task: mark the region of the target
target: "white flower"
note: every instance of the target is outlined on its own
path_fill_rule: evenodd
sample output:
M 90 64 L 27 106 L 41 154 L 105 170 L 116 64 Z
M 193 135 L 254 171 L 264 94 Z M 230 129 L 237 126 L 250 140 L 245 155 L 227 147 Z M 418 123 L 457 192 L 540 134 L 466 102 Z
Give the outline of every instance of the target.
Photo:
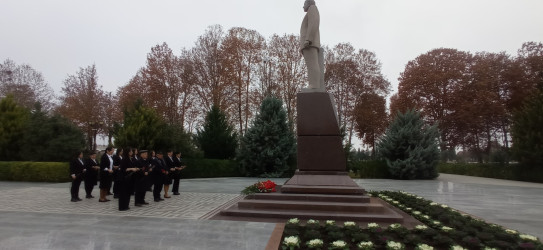
M 401 202 L 394 200 L 393 199 L 392 203 L 397 204 L 399 204 Z
M 431 202 L 430 205 L 432 206 L 436 206 L 439 204 L 435 202 Z
M 455 246 L 451 246 L 450 250 L 468 250 L 458 245 L 453 245 Z
M 400 205 L 397 205 L 397 207 L 402 208 L 406 207 L 402 204 L 398 204 Z
M 506 229 L 505 231 L 510 234 L 518 234 L 518 231 L 510 229 Z
M 389 227 L 392 229 L 397 229 L 401 227 L 401 224 L 395 223 L 396 224 L 391 224 Z
M 419 250 L 431 250 L 435 249 L 433 247 L 426 244 L 420 244 L 414 249 Z
M 370 241 L 362 241 L 364 242 L 360 242 L 357 246 L 362 249 L 363 248 L 373 248 L 373 243 Z
M 372 197 L 374 196 L 370 193 L 367 193 L 367 196 Z
M 431 222 L 435 225 L 439 225 L 442 223 L 438 221 L 436 221 Z
M 440 206 L 443 208 L 448 208 L 448 206 L 443 204 Z
M 290 219 L 286 222 L 289 224 L 298 224 L 299 223 L 299 219 L 297 218 L 294 218 Z
M 387 244 L 387 249 L 391 249 L 398 250 L 404 249 L 404 247 L 402 243 L 392 241 L 388 241 Z
M 415 228 L 419 230 L 426 230 L 428 227 L 424 225 L 417 225 Z
M 333 220 L 327 220 L 326 223 L 328 225 L 334 225 L 335 223 L 335 221 Z
M 413 211 L 413 214 L 415 215 L 419 215 L 422 213 L 419 211 Z
M 311 219 L 307 221 L 307 224 L 318 224 L 319 222 L 320 221 L 316 220 Z
M 341 248 L 346 247 L 347 244 L 345 244 L 347 243 L 341 240 L 336 240 L 338 241 L 335 241 L 332 243 L 333 247 L 337 248 Z
M 426 219 L 430 219 L 431 218 L 427 215 L 423 215 L 422 217 Z
M 376 223 L 368 223 L 368 228 L 376 228 L 381 227 Z
M 482 250 L 497 250 L 499 249 L 495 248 L 486 247 Z
M 423 197 L 417 196 L 416 199 L 423 199 Z
M 445 226 L 444 226 L 440 229 L 445 232 L 449 232 L 453 230 L 453 228 Z
M 314 240 L 310 240 L 307 244 L 308 246 L 313 247 L 322 247 L 323 243 L 324 242 L 320 239 L 312 239 Z
M 411 211 L 413 209 L 409 207 L 408 208 L 407 206 L 406 211 Z
M 355 226 L 356 225 L 355 222 L 349 221 L 345 222 L 344 221 L 344 226 L 348 227 L 351 226 Z
M 530 235 L 526 234 L 523 234 L 519 235 L 520 238 L 524 240 L 538 241 L 537 237 Z
M 290 237 L 285 237 L 283 243 L 287 246 L 298 246 L 299 242 L 299 238 L 296 236 L 288 236 Z

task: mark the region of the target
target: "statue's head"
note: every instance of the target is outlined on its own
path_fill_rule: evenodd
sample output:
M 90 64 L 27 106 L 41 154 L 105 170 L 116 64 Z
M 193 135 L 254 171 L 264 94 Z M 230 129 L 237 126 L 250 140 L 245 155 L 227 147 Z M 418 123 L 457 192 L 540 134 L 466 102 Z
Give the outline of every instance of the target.
M 306 0 L 304 4 L 304 7 L 303 8 L 306 13 L 311 5 L 315 5 L 315 1 L 313 0 Z

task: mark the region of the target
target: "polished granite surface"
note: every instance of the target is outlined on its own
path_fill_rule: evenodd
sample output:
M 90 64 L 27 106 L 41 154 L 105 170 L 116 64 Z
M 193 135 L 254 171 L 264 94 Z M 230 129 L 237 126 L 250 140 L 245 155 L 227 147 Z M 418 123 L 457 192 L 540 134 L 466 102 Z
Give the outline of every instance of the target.
M 144 207 L 131 207 L 130 211 L 122 212 L 117 211 L 117 202 L 99 203 L 94 199 L 85 199 L 81 202 L 73 203 L 69 202 L 69 183 L 48 184 L 42 183 L 0 182 L 0 249 L 252 249 L 264 249 L 276 224 L 266 223 L 204 220 L 206 215 L 229 200 L 239 195 L 239 191 L 258 180 L 253 178 L 182 179 L 181 195 Z M 499 180 L 483 178 L 443 174 L 435 180 L 411 181 L 368 179 L 354 181 L 367 190 L 403 190 L 450 206 L 488 221 L 543 238 L 543 184 Z M 281 185 L 287 179 L 271 179 Z M 152 193 L 147 193 L 148 200 Z M 80 195 L 85 192 L 81 188 Z

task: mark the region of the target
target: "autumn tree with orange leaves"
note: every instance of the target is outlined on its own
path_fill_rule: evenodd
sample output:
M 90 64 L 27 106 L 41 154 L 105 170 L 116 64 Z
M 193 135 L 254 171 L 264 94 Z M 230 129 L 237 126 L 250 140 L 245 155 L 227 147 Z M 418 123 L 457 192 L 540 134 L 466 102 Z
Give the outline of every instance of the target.
M 77 126 L 86 133 L 86 137 L 89 150 L 96 150 L 96 135 L 104 131 L 104 123 L 108 118 L 109 115 L 105 109 L 107 107 L 106 102 L 107 96 L 101 85 L 98 84 L 98 77 L 95 64 L 85 68 L 81 68 L 74 74 L 67 77 L 64 81 L 64 86 L 62 89 L 63 94 L 60 98 L 60 104 L 57 109 L 58 113 L 72 121 Z

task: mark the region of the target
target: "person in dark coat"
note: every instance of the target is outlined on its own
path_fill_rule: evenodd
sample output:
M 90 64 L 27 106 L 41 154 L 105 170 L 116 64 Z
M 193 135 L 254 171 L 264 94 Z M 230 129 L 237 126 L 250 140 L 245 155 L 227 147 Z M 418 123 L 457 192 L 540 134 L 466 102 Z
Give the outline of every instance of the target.
M 175 152 L 174 154 L 173 161 L 175 168 L 174 174 L 173 177 L 173 186 L 172 191 L 174 195 L 180 195 L 179 190 L 180 181 L 181 175 L 181 170 L 185 168 L 185 163 L 182 161 L 180 152 Z
M 110 201 L 110 200 L 106 198 L 108 191 L 111 187 L 112 183 L 113 163 L 112 154 L 113 156 L 113 148 L 111 147 L 107 147 L 104 155 L 102 155 L 100 163 L 100 186 L 99 184 L 100 192 L 100 197 L 99 202 L 106 202 Z
M 166 164 L 167 168 L 168 174 L 165 175 L 163 184 L 164 186 L 164 198 L 170 198 L 172 197 L 168 194 L 170 185 L 172 184 L 172 181 L 175 176 L 175 167 L 173 159 L 173 153 L 170 149 L 167 153 L 166 157 L 163 158 Z
M 134 181 L 135 197 L 135 206 L 149 205 L 149 203 L 145 201 L 145 197 L 147 190 L 149 187 L 149 172 L 151 168 L 151 163 L 148 158 L 148 150 L 142 150 L 138 152 L 140 152 L 140 156 L 138 161 L 134 161 L 134 163 L 139 170 L 133 174 Z
M 165 200 L 161 198 L 160 195 L 165 178 L 165 177 L 168 173 L 167 167 L 165 162 L 164 161 L 162 152 L 159 151 L 155 153 L 157 157 L 153 160 L 152 174 L 153 184 L 154 185 L 153 189 L 153 193 L 154 201 L 157 202 Z
M 83 158 L 83 154 L 80 150 L 70 163 L 70 174 L 72 179 L 71 192 L 71 202 L 75 202 L 83 200 L 79 198 L 79 191 L 80 185 L 83 179 L 83 175 L 86 170 L 82 158 Z
M 94 198 L 94 196 L 92 196 L 92 191 L 95 185 L 97 185 L 98 173 L 99 169 L 100 169 L 99 165 L 96 160 L 96 152 L 94 151 L 89 154 L 89 158 L 86 159 L 85 164 L 85 169 L 86 169 L 84 177 L 84 182 L 86 194 L 86 199 Z
M 133 163 L 132 158 L 133 151 L 129 148 L 125 148 L 122 152 L 124 152 L 122 158 L 118 172 L 118 177 L 116 183 L 118 185 L 118 189 L 116 194 L 118 195 L 119 207 L 119 211 L 125 211 L 129 209 L 130 197 L 132 190 L 133 185 L 132 177 L 134 173 L 140 169 L 134 167 Z
M 118 174 L 123 156 L 123 149 L 119 147 L 116 151 L 116 153 L 112 156 L 113 160 L 113 192 L 114 198 L 118 198 L 119 196 L 120 186 L 116 183 L 122 179 Z

